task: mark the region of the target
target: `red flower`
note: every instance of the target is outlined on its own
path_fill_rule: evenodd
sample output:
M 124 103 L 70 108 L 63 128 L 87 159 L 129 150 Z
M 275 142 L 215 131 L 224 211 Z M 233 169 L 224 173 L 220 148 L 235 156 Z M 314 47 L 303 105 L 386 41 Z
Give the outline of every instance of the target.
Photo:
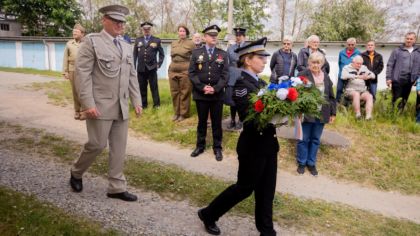
M 304 84 L 308 84 L 309 80 L 305 77 L 303 76 L 299 76 L 299 77 L 303 83 Z
M 291 101 L 293 102 L 294 101 L 298 98 L 298 91 L 294 88 L 290 88 L 289 87 L 288 92 L 287 98 Z
M 254 106 L 254 110 L 259 113 L 261 113 L 264 109 L 265 106 L 264 105 L 261 99 L 259 99 L 255 102 Z

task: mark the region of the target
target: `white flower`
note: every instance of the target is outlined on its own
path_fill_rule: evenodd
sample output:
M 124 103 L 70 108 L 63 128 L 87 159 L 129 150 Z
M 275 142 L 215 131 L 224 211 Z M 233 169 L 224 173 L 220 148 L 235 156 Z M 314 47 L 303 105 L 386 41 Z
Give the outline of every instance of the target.
M 260 89 L 257 95 L 259 97 L 263 96 L 265 94 L 266 90 L 264 89 Z
M 281 100 L 285 100 L 287 97 L 288 93 L 288 89 L 281 88 L 279 89 L 278 89 L 276 93 L 276 97 Z
M 290 78 L 286 75 L 282 76 L 278 78 L 279 83 L 278 81 L 279 85 L 282 81 L 285 81 L 289 79 Z
M 304 83 L 302 81 L 299 77 L 293 77 L 291 78 L 292 84 L 292 86 L 295 87 Z
M 312 82 L 310 81 L 308 81 L 307 84 L 304 84 L 304 87 L 309 88 L 312 86 Z

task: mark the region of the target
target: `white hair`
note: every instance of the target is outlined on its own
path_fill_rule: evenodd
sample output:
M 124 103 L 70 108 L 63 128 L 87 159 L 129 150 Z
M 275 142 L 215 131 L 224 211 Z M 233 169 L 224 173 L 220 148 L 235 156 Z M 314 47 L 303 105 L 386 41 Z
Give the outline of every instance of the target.
M 312 35 L 307 38 L 308 43 L 309 43 L 313 41 L 320 41 L 320 38 L 316 35 Z
M 289 41 L 293 43 L 293 37 L 289 35 L 285 35 L 287 36 L 284 36 L 283 41 Z
M 352 63 L 353 62 L 359 61 L 360 63 L 360 61 L 363 62 L 363 60 L 362 56 L 358 55 L 356 56 L 352 59 Z
M 353 37 L 347 39 L 347 43 L 353 43 L 351 42 L 356 43 L 356 39 Z

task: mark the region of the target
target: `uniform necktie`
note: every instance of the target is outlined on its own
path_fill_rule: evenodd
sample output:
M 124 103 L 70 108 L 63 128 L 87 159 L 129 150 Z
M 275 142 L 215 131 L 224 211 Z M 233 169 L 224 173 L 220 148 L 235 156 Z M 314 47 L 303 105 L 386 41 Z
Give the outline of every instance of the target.
M 213 49 L 211 48 L 208 49 L 209 59 L 211 59 L 212 55 L 212 53 Z
M 151 37 L 147 36 L 145 38 L 146 45 L 147 44 L 150 38 Z
M 120 52 L 121 52 L 121 47 L 117 39 L 118 38 L 114 38 L 113 43 L 114 41 L 115 46 L 117 47 Z

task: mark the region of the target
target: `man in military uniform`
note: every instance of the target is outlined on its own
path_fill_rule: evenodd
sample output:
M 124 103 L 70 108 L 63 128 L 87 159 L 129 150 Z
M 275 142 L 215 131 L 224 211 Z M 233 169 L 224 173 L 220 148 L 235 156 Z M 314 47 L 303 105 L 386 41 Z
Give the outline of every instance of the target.
M 140 93 L 132 54 L 132 46 L 123 40 L 121 36 L 124 30 L 125 16 L 130 12 L 126 7 L 119 5 L 109 5 L 98 10 L 103 14 L 102 20 L 103 30 L 99 33 L 90 34 L 85 37 L 80 47 L 76 62 L 76 77 L 78 82 L 79 96 L 82 108 L 87 117 L 86 123 L 88 135 L 88 141 L 84 146 L 79 158 L 74 164 L 71 170 L 70 184 L 75 193 L 83 190 L 82 176 L 97 157 L 109 143 L 109 165 L 108 178 L 109 182 L 107 197 L 116 198 L 126 201 L 136 201 L 138 197 L 126 191 L 126 180 L 123 173 L 123 167 L 125 156 L 128 128 L 128 119 L 129 113 L 128 100 L 129 97 L 137 115 L 141 114 L 142 110 Z
M 193 85 L 193 98 L 196 102 L 198 116 L 197 137 L 196 149 L 190 154 L 193 158 L 204 152 L 206 142 L 207 122 L 208 114 L 210 113 L 213 138 L 213 150 L 217 161 L 223 160 L 222 149 L 222 128 L 221 124 L 222 118 L 224 90 L 228 77 L 228 61 L 227 54 L 223 49 L 216 48 L 217 38 L 220 28 L 216 25 L 212 25 L 203 30 L 204 36 L 206 43 L 203 47 L 193 50 L 189 70 L 189 78 Z
M 81 108 L 80 104 L 76 90 L 75 83 L 75 61 L 77 53 L 78 52 L 81 40 L 84 36 L 85 30 L 80 24 L 76 24 L 73 29 L 72 35 L 73 39 L 69 40 L 66 45 L 64 52 L 63 61 L 63 77 L 70 81 L 73 95 L 74 107 L 75 112 L 73 118 L 77 120 L 80 119 L 80 108 Z
M 141 24 L 141 26 L 143 32 L 143 36 L 136 39 L 134 47 L 134 60 L 137 64 L 138 79 L 142 98 L 143 108 L 147 108 L 148 104 L 147 99 L 147 92 L 148 82 L 150 85 L 150 89 L 152 94 L 153 102 L 153 107 L 160 107 L 160 100 L 158 88 L 157 73 L 157 69 L 161 67 L 164 59 L 164 52 L 161 43 L 160 39 L 151 35 L 151 29 L 153 26 L 153 24 L 149 22 L 145 22 Z M 157 61 L 157 54 L 158 54 L 159 58 Z
M 228 86 L 232 86 L 233 87 L 236 82 L 237 78 L 240 77 L 241 70 L 240 72 L 237 67 L 237 63 L 239 59 L 238 54 L 234 52 L 238 48 L 242 47 L 246 45 L 245 39 L 246 28 L 237 27 L 233 29 L 233 31 L 236 39 L 236 43 L 228 47 L 227 51 L 229 60 L 229 77 Z M 242 124 L 239 120 L 237 125 L 236 122 L 236 116 L 237 110 L 235 105 L 231 105 L 230 107 L 231 121 L 228 127 L 230 129 L 236 129 L 238 130 L 242 128 Z

